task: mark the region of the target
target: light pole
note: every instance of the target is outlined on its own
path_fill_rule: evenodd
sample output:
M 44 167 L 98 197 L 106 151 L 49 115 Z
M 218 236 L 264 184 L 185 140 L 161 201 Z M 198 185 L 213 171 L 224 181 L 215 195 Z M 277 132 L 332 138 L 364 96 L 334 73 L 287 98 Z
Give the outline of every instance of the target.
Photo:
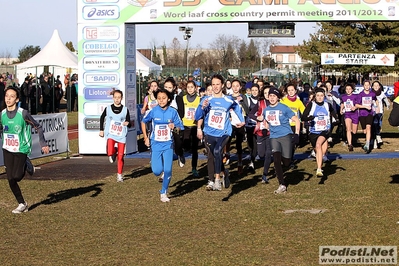
M 186 42 L 187 40 L 186 47 L 186 65 L 187 79 L 188 81 L 189 73 L 189 65 L 188 54 L 189 40 L 191 37 L 193 30 L 193 28 L 189 27 L 180 26 L 179 29 L 180 32 L 181 30 L 184 34 L 183 37 Z

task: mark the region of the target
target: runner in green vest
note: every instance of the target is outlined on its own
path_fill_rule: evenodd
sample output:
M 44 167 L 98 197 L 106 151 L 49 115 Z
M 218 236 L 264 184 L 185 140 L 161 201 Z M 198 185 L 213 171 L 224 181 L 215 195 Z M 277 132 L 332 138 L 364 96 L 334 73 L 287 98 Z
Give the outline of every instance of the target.
M 5 102 L 6 108 L 2 110 L 1 115 L 0 133 L 2 133 L 2 143 L 4 163 L 10 188 L 19 204 L 17 208 L 12 211 L 14 213 L 28 212 L 28 206 L 23 197 L 18 182 L 22 180 L 25 174 L 25 171 L 32 175 L 34 171 L 34 167 L 30 162 L 27 156 L 30 154 L 32 145 L 31 140 L 31 126 L 33 126 L 39 135 L 40 144 L 43 153 L 49 153 L 49 148 L 46 143 L 41 125 L 27 112 L 29 111 L 16 107 L 19 100 L 19 92 L 17 88 L 9 87 L 5 91 Z

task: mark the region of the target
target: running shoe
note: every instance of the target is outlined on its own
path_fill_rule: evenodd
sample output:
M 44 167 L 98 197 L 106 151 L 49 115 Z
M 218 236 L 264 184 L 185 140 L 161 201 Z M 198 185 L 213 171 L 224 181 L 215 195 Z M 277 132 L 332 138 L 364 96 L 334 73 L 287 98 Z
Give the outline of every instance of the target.
M 329 160 L 327 156 L 325 154 L 322 159 L 323 163 L 330 161 Z
M 281 194 L 286 192 L 287 191 L 286 186 L 282 185 L 279 185 L 278 189 L 273 192 L 276 194 Z
M 332 137 L 329 137 L 327 140 L 328 143 L 331 143 L 333 141 Z
M 348 150 L 351 152 L 354 150 L 353 145 L 348 145 Z
M 383 143 L 382 139 L 380 135 L 378 135 L 376 136 L 377 144 L 382 144 Z
M 162 173 L 162 175 L 158 178 L 158 182 L 162 183 L 164 178 L 164 173 Z
M 376 139 L 374 142 L 373 149 L 377 149 L 378 148 L 378 144 Z
M 114 163 L 116 159 L 117 155 L 115 152 L 112 156 L 109 156 L 109 161 L 110 163 Z
M 25 201 L 25 203 L 20 203 L 17 208 L 12 211 L 12 213 L 16 214 L 26 212 L 28 211 L 28 205 Z
M 222 189 L 221 179 L 219 178 L 220 179 L 215 179 L 214 185 L 213 188 L 214 191 L 221 191 Z
M 248 168 L 253 170 L 254 169 L 254 165 L 252 161 L 251 161 L 248 166 Z
M 225 169 L 224 173 L 224 177 L 222 179 L 223 187 L 225 188 L 229 188 L 229 187 L 231 183 L 230 184 L 229 174 L 229 170 L 227 169 Z
M 199 174 L 197 170 L 196 169 L 192 169 L 192 175 L 195 177 L 199 177 Z
M 28 157 L 26 159 L 26 170 L 31 177 L 34 174 L 35 170 L 35 168 Z
M 164 194 L 160 194 L 160 200 L 165 203 L 168 202 L 170 202 L 170 200 L 165 193 Z
M 262 175 L 262 179 L 261 183 L 264 184 L 269 184 L 269 181 L 266 175 Z
M 208 181 L 208 183 L 206 187 L 206 190 L 210 191 L 214 190 L 214 182 L 212 181 Z
M 184 167 L 186 161 L 185 160 L 184 154 L 183 156 L 178 156 L 178 163 L 181 168 Z
M 364 145 L 363 148 L 364 151 L 367 152 L 369 151 L 369 146 L 368 145 Z
M 228 165 L 230 161 L 230 154 L 225 154 L 224 158 L 223 159 L 223 163 L 226 165 Z
M 317 169 L 316 174 L 317 177 L 323 177 L 323 171 L 321 169 Z
M 310 157 L 316 158 L 316 154 L 315 150 L 312 150 L 311 153 Z
M 118 173 L 117 176 L 117 182 L 123 182 L 124 181 L 123 176 L 123 175 Z

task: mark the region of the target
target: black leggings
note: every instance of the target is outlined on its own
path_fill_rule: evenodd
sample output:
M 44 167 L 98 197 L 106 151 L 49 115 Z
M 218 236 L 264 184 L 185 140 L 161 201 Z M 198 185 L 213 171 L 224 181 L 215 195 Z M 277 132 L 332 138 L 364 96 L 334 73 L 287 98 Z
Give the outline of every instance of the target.
M 251 158 L 251 162 L 254 162 L 257 154 L 257 144 L 256 146 L 257 141 L 256 136 L 254 133 L 254 127 L 246 127 L 247 138 L 247 142 L 249 149 Z
M 18 184 L 18 182 L 22 180 L 25 174 L 26 163 L 27 155 L 22 153 L 13 153 L 3 149 L 4 164 L 6 168 L 6 173 L 10 188 L 14 195 L 18 203 L 25 203 L 22 193 Z
M 282 185 L 286 186 L 286 184 L 283 176 L 282 161 L 285 167 L 289 166 L 291 162 L 291 158 L 285 158 L 281 156 L 281 152 L 274 152 L 273 154 L 274 164 L 276 175 L 280 185 Z
M 191 150 L 192 156 L 192 169 L 196 169 L 197 168 L 198 156 L 198 141 L 199 141 L 197 137 L 197 127 L 195 126 L 193 127 L 185 127 L 183 145 L 186 150 Z
M 184 133 L 183 131 L 180 131 L 180 133 L 177 133 L 173 132 L 174 144 L 174 151 L 176 155 L 180 156 L 184 156 L 183 145 L 182 137 Z

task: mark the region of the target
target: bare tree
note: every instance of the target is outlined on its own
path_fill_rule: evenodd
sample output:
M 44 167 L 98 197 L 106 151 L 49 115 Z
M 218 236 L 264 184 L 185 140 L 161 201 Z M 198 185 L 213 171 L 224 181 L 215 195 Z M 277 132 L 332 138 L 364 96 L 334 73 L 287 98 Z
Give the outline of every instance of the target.
M 259 50 L 259 57 L 261 58 L 262 62 L 261 66 L 266 66 L 270 67 L 274 65 L 274 61 L 270 60 L 271 59 L 267 56 L 270 52 L 270 48 L 271 46 L 280 44 L 280 42 L 274 39 L 268 38 L 259 38 L 254 41 L 255 47 L 256 45 L 258 52 Z
M 170 45 L 170 56 L 168 56 L 169 60 L 168 65 L 175 66 L 183 66 L 183 62 L 182 49 L 181 44 L 177 38 L 173 38 L 172 42 Z
M 12 54 L 10 50 L 8 49 L 6 49 L 6 50 L 0 53 L 0 57 L 2 60 L 0 63 L 1 64 L 9 65 L 15 62 L 11 62 Z

